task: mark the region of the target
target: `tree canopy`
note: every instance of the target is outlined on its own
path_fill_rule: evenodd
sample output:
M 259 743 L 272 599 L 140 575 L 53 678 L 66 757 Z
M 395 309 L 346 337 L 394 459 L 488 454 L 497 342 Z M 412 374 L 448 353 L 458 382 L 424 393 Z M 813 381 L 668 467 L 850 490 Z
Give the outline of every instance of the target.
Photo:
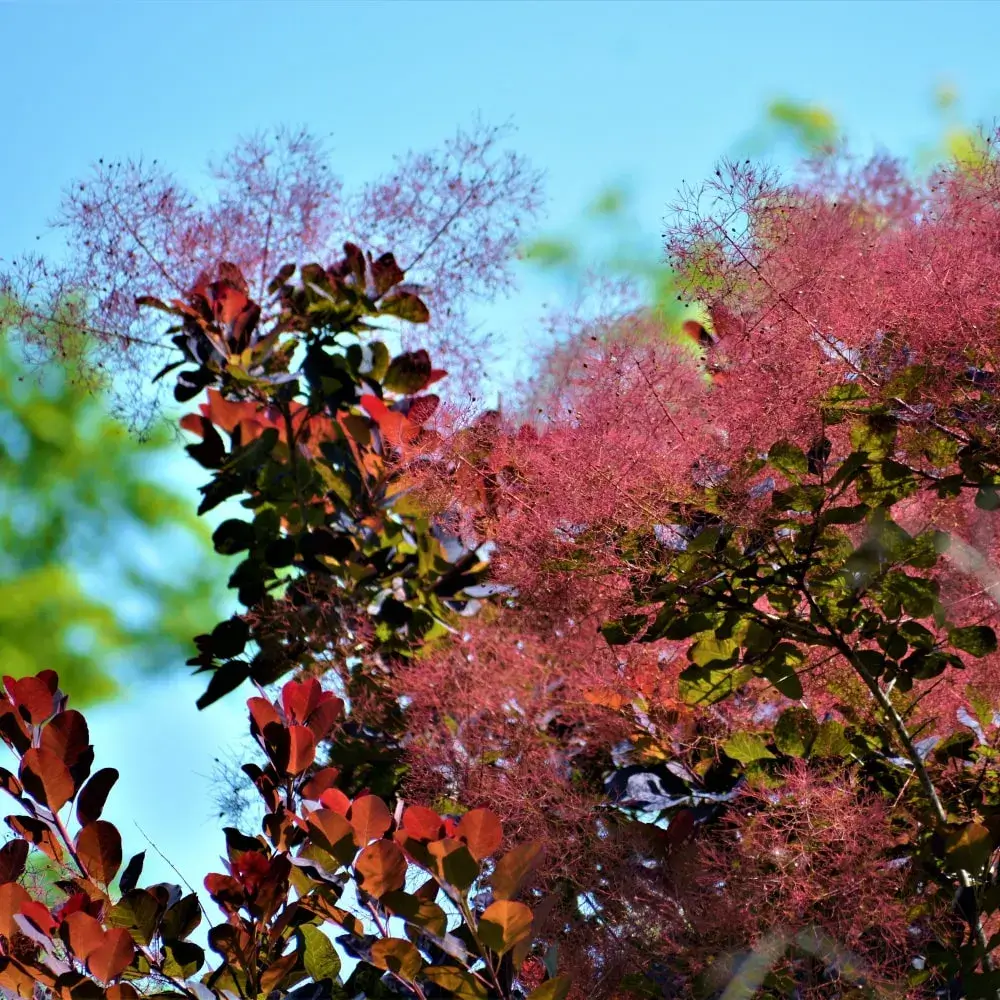
M 885 155 L 860 163 L 830 151 L 788 178 L 751 162 L 723 163 L 704 186 L 680 192 L 664 231 L 675 304 L 667 316 L 620 301 L 578 323 L 520 408 L 471 412 L 444 393 L 445 375 L 415 331 L 433 333 L 434 275 L 417 285 L 404 264 L 429 268 L 431 246 L 475 261 L 476 246 L 448 243 L 467 210 L 509 250 L 523 162 L 494 201 L 462 195 L 404 260 L 381 238 L 346 243 L 329 261 L 272 259 L 268 233 L 286 214 L 203 216 L 178 228 L 203 269 L 173 293 L 157 280 L 137 288 L 125 269 L 114 308 L 175 351 L 156 378 L 174 386 L 191 457 L 206 471 L 198 512 L 239 504 L 213 533 L 241 610 L 197 635 L 190 664 L 206 677 L 202 706 L 250 685 L 249 725 L 262 757 L 243 768 L 265 810 L 257 836 L 226 828 L 226 872 L 209 874 L 204 887 L 222 912 L 203 947 L 189 939 L 201 918 L 197 896 L 170 885 L 140 886 L 142 855 L 127 862 L 119 830 L 102 816 L 116 773 L 96 770 L 83 717 L 67 707 L 54 672 L 5 681 L 0 734 L 19 760 L 3 786 L 19 803 L 0 865 L 0 985 L 26 996 L 38 986 L 61 996 L 308 997 L 586 998 L 883 995 L 990 997 L 1000 989 L 995 954 L 1000 943 L 997 577 L 1000 452 L 996 426 L 1000 176 L 991 138 L 921 179 Z M 21 881 L 31 847 L 65 867 L 61 901 L 35 899 Z M 497 241 L 482 236 L 485 295 L 506 271 Z M 404 202 L 385 196 L 384 233 L 406 232 Z M 310 195 L 278 172 L 267 190 L 289 198 Z M 174 239 L 153 212 L 166 262 Z M 84 326 L 107 346 L 108 303 L 101 324 Z M 443 285 L 469 293 L 444 262 Z M 144 205 L 146 180 L 125 191 Z M 343 952 L 358 964 L 342 976 Z

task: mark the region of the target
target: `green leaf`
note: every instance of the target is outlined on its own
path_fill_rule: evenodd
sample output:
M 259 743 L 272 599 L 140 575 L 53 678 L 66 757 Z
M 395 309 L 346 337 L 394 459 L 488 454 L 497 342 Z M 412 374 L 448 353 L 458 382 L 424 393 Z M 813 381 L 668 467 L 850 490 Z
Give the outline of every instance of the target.
M 793 486 L 786 490 L 776 490 L 772 495 L 771 503 L 773 508 L 780 511 L 792 511 L 798 513 L 808 513 L 819 510 L 826 498 L 826 491 L 823 486 L 815 485 L 808 486 Z
M 700 634 L 714 629 L 718 621 L 718 616 L 701 613 L 693 613 L 678 617 L 674 615 L 660 636 L 675 640 L 689 638 L 694 635 Z
M 975 499 L 975 506 L 980 509 L 987 511 L 994 511 L 1000 508 L 1000 494 L 994 487 L 982 487 L 977 492 Z
M 708 552 L 714 550 L 717 546 L 723 531 L 722 527 L 718 525 L 712 525 L 702 529 L 692 538 L 688 542 L 686 551 L 689 553 Z
M 160 926 L 160 933 L 164 940 L 170 942 L 183 941 L 197 928 L 201 920 L 201 910 L 197 894 L 192 893 L 183 897 L 164 913 Z
M 388 347 L 383 342 L 375 342 L 370 345 L 371 357 L 370 378 L 376 382 L 383 382 L 390 363 L 390 355 Z
M 379 304 L 379 313 L 396 317 L 412 323 L 427 323 L 430 318 L 430 313 L 425 303 L 417 296 L 411 293 L 403 291 L 397 291 L 383 297 Z
M 297 933 L 300 939 L 303 956 L 303 964 L 306 971 L 313 980 L 318 982 L 324 979 L 335 980 L 339 974 L 341 966 L 341 960 L 337 951 L 331 940 L 316 927 L 309 924 L 305 924 L 298 928 Z
M 894 418 L 884 413 L 869 412 L 864 420 L 858 422 L 851 428 L 851 441 L 854 449 L 865 452 L 871 459 L 880 460 L 890 458 L 895 448 L 898 424 Z
M 818 758 L 842 758 L 851 756 L 853 748 L 846 736 L 845 730 L 842 724 L 834 720 L 828 720 L 821 724 L 812 745 L 810 756 Z
M 831 407 L 841 407 L 852 406 L 858 402 L 867 398 L 865 390 L 857 382 L 840 383 L 832 387 L 828 392 L 824 400 L 824 404 Z
M 770 752 L 761 737 L 755 734 L 744 732 L 737 732 L 724 743 L 722 748 L 729 757 L 745 765 L 761 759 L 774 758 L 774 754 Z
M 163 971 L 166 975 L 184 978 L 188 978 L 194 975 L 203 966 L 205 959 L 205 954 L 203 949 L 195 943 L 186 941 L 174 941 L 164 944 L 164 962 Z
M 542 984 L 529 995 L 528 1000 L 564 1000 L 568 995 L 573 982 L 569 976 L 560 976 L 553 979 L 548 980 Z
M 441 988 L 450 991 L 455 1000 L 486 1000 L 488 994 L 486 989 L 481 982 L 464 969 L 450 966 L 443 967 L 429 967 L 423 970 L 422 975 Z
M 821 525 L 846 524 L 856 524 L 864 520 L 870 514 L 870 508 L 865 504 L 857 504 L 851 506 L 830 508 L 822 512 L 820 519 Z
M 781 440 L 772 446 L 768 455 L 769 462 L 794 480 L 800 475 L 804 475 L 808 470 L 808 463 L 806 455 L 797 446 L 786 440 Z
M 794 669 L 804 661 L 804 654 L 792 644 L 782 642 L 768 654 L 762 668 L 762 673 L 782 695 L 792 700 L 800 700 L 803 695 L 802 685 Z
M 705 667 L 710 665 L 716 668 L 735 664 L 738 659 L 740 646 L 738 641 L 734 639 L 718 639 L 714 637 L 709 637 L 701 640 L 691 646 L 688 652 L 688 658 L 698 666 Z
M 969 626 L 950 629 L 948 633 L 949 640 L 953 646 L 964 651 L 975 657 L 981 657 L 997 652 L 997 638 L 993 629 L 986 626 Z
M 985 826 L 977 822 L 970 822 L 956 829 L 945 838 L 944 850 L 948 862 L 956 868 L 976 875 L 988 863 L 993 850 L 993 841 L 989 831 Z
M 609 645 L 622 645 L 630 643 L 648 623 L 648 616 L 641 614 L 630 614 L 619 619 L 608 622 L 601 626 L 601 632 Z
M 678 682 L 678 692 L 682 700 L 689 705 L 710 705 L 726 698 L 744 685 L 754 674 L 747 668 L 719 668 L 691 666 L 682 672 Z
M 137 944 L 149 945 L 156 930 L 163 907 L 152 894 L 142 889 L 134 889 L 124 895 L 110 911 L 106 920 L 108 926 L 128 929 Z
M 819 726 L 815 717 L 809 709 L 801 707 L 793 707 L 784 711 L 777 721 L 774 731 L 774 741 L 778 750 L 787 755 L 801 758 L 808 757 L 819 730 Z
M 973 757 L 973 752 L 976 742 L 976 735 L 966 729 L 952 734 L 934 748 L 933 753 L 934 758 L 938 763 L 945 764 L 952 759 L 971 761 Z

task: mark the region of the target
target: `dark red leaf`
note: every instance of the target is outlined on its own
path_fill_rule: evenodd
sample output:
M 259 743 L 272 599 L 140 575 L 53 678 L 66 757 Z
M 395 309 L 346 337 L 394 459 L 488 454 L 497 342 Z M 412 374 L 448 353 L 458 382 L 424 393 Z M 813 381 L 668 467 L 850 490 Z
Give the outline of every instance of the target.
M 402 825 L 408 835 L 416 840 L 430 841 L 439 839 L 442 835 L 443 829 L 443 821 L 436 811 L 427 807 L 417 805 L 408 807 L 404 811 L 402 819 Z
M 0 738 L 19 754 L 23 754 L 31 745 L 31 737 L 27 734 L 26 723 L 19 713 L 9 701 L 3 700 L 0 704 Z
M 91 776 L 80 792 L 76 806 L 76 815 L 80 825 L 84 826 L 100 818 L 110 791 L 118 779 L 120 773 L 114 768 L 102 768 Z
M 344 703 L 340 698 L 331 695 L 329 698 L 325 698 L 311 713 L 307 723 L 318 742 L 328 737 L 333 728 L 343 719 L 344 711 Z
M 288 773 L 292 775 L 300 774 L 314 763 L 316 751 L 316 742 L 312 732 L 307 726 L 294 725 L 289 728 L 289 758 L 287 766 Z
M 78 711 L 68 710 L 55 717 L 43 730 L 41 738 L 41 747 L 59 755 L 68 767 L 72 767 L 86 750 L 90 744 L 88 727 L 84 716 Z
M 406 416 L 414 424 L 420 426 L 429 421 L 439 407 L 440 397 L 436 395 L 430 394 L 417 397 L 411 400 Z
M 336 787 L 336 783 L 340 776 L 340 771 L 333 767 L 326 767 L 315 772 L 305 781 L 300 789 L 300 794 L 303 799 L 318 801 L 323 793 L 329 789 Z
M 24 871 L 29 849 L 28 843 L 22 839 L 14 839 L 0 846 L 0 884 L 13 882 L 19 879 Z
M 40 675 L 16 680 L 11 677 L 4 677 L 4 685 L 13 704 L 24 719 L 32 725 L 40 725 L 53 715 L 55 708 L 55 691 L 50 685 L 49 678 Z
M 319 681 L 314 676 L 302 681 L 293 680 L 286 683 L 282 688 L 281 694 L 282 704 L 287 722 L 291 724 L 305 724 L 310 714 L 319 703 L 322 691 Z
M 371 263 L 371 271 L 376 298 L 383 295 L 394 286 L 403 280 L 405 273 L 398 265 L 392 253 L 385 253 Z

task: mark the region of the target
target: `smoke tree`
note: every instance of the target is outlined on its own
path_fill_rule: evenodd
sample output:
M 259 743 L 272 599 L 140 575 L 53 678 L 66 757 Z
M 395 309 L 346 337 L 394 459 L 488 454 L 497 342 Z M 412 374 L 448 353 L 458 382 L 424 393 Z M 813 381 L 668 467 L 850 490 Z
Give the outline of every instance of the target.
M 509 130 L 475 122 L 433 150 L 402 155 L 385 174 L 351 191 L 332 170 L 324 144 L 306 129 L 280 128 L 243 138 L 208 167 L 210 182 L 192 190 L 156 160 L 97 161 L 90 175 L 68 186 L 53 223 L 65 238 L 68 253 L 58 260 L 25 254 L 6 269 L 4 284 L 22 305 L 18 324 L 28 341 L 58 342 L 58 328 L 75 337 L 83 325 L 90 344 L 92 365 L 117 375 L 119 411 L 140 429 L 151 425 L 162 399 L 149 391 L 149 375 L 163 363 L 166 348 L 155 319 L 135 306 L 137 294 L 183 297 L 201 272 L 227 260 L 240 268 L 256 297 L 264 296 L 266 283 L 286 260 L 330 260 L 345 239 L 394 251 L 414 283 L 422 284 L 433 315 L 422 346 L 435 349 L 467 386 L 475 385 L 489 356 L 488 346 L 467 320 L 469 307 L 511 289 L 510 263 L 522 229 L 541 207 L 540 176 L 523 158 L 504 147 Z M 70 294 L 84 299 L 88 316 L 68 320 L 58 309 Z
M 830 992 L 865 984 L 980 995 L 994 993 L 996 785 L 995 493 L 996 164 L 987 144 L 979 159 L 943 168 L 921 186 L 885 157 L 858 166 L 827 157 L 790 182 L 748 163 L 724 165 L 704 189 L 685 192 L 670 220 L 667 249 L 682 299 L 699 307 L 679 330 L 686 342 L 664 338 L 659 317 L 639 311 L 589 322 L 547 375 L 529 413 L 488 435 L 456 435 L 454 459 L 437 467 L 424 486 L 435 504 L 451 503 L 476 535 L 496 541 L 491 579 L 503 592 L 494 616 L 470 624 L 462 643 L 421 663 L 403 682 L 419 736 L 411 752 L 410 785 L 425 795 L 485 796 L 510 822 L 563 848 L 545 873 L 562 887 L 581 974 L 602 985 L 616 968 L 646 966 L 642 989 L 712 993 L 759 948 L 770 957 L 752 985 L 771 991 Z
M 663 315 L 627 306 L 567 327 L 573 337 L 531 388 L 523 412 L 462 414 L 436 395 L 444 374 L 410 338 L 390 350 L 381 329 L 400 320 L 428 330 L 433 309 L 499 288 L 507 249 L 469 223 L 488 270 L 463 285 L 477 247 L 443 242 L 474 197 L 439 201 L 437 214 L 389 182 L 372 201 L 386 216 L 347 215 L 376 247 L 348 243 L 333 264 L 284 262 L 342 230 L 308 207 L 340 198 L 337 186 L 308 186 L 294 170 L 260 188 L 249 160 L 239 168 L 246 197 L 176 228 L 157 215 L 142 236 L 204 267 L 175 285 L 139 251 L 145 270 L 121 277 L 100 321 L 152 340 L 166 318 L 180 360 L 167 363 L 192 456 L 207 472 L 200 512 L 237 500 L 243 509 L 214 532 L 216 551 L 236 558 L 230 582 L 244 609 L 195 639 L 206 705 L 251 682 L 251 729 L 264 758 L 245 769 L 267 812 L 257 839 L 226 830 L 229 871 L 205 882 L 226 918 L 208 937 L 220 961 L 206 971 L 178 890 L 138 886 L 138 861 L 112 889 L 123 860 L 118 836 L 100 816 L 113 774 L 93 773 L 83 723 L 63 705 L 51 673 L 8 684 L 2 734 L 21 762 L 3 781 L 25 812 L 10 821 L 17 838 L 68 862 L 63 906 L 42 905 L 19 883 L 26 847 L 6 846 L 8 916 L 1 959 L 4 988 L 101 995 L 282 996 L 632 997 L 687 996 L 997 995 L 1000 910 L 995 848 L 1000 845 L 996 512 L 1000 480 L 996 416 L 1000 176 L 989 142 L 980 151 L 918 183 L 884 156 L 860 165 L 827 155 L 789 181 L 749 163 L 722 165 L 705 188 L 684 192 L 668 223 L 666 253 L 687 318 L 667 337 Z M 417 233 L 427 249 L 401 262 L 441 273 L 438 304 L 378 241 L 407 239 L 408 211 L 437 220 Z M 333 923 L 360 964 L 345 984 L 319 925 Z M 284 244 L 254 214 L 268 190 L 276 221 L 301 211 Z M 517 185 L 483 207 L 514 222 Z M 442 180 L 433 160 L 414 162 L 412 177 Z M 73 834 L 60 812 L 73 801 L 81 830 Z M 412 892 L 410 867 L 432 880 Z
M 0 986 L 23 997 L 41 990 L 59 996 L 295 997 L 431 996 L 563 998 L 571 984 L 554 974 L 535 990 L 521 974 L 545 914 L 517 899 L 540 856 L 541 846 L 522 843 L 498 857 L 504 834 L 495 813 L 474 807 L 453 818 L 398 798 L 390 767 L 396 713 L 384 686 L 394 667 L 439 632 L 482 566 L 476 552 L 449 558 L 427 521 L 399 506 L 406 450 L 417 443 L 439 399 L 422 391 L 441 377 L 423 350 L 392 355 L 383 343 L 365 336 L 380 316 L 426 323 L 428 306 L 407 287 L 391 253 L 375 259 L 347 243 L 344 258 L 327 268 L 284 266 L 269 286 L 265 307 L 250 298 L 243 274 L 229 261 L 170 304 L 146 295 L 139 303 L 177 316 L 175 343 L 182 355 L 174 395 L 184 401 L 208 389 L 208 402 L 183 425 L 202 439 L 188 450 L 214 476 L 203 492 L 202 513 L 229 497 L 241 496 L 253 519 L 228 519 L 213 534 L 220 553 L 247 552 L 230 580 L 246 610 L 198 638 L 200 670 L 211 672 L 204 705 L 250 678 L 262 693 L 248 701 L 251 731 L 265 759 L 244 769 L 265 804 L 261 837 L 226 828 L 227 872 L 209 874 L 203 884 L 225 918 L 207 932 L 214 966 L 190 936 L 203 918 L 197 895 L 172 885 L 140 886 L 142 853 L 124 864 L 122 836 L 102 814 L 118 775 L 114 767 L 95 770 L 85 717 L 67 707 L 54 671 L 5 682 L 0 734 L 19 760 L 17 774 L 3 770 L 3 787 L 23 811 L 6 818 L 16 837 L 2 847 Z M 57 885 L 66 898 L 54 907 L 20 883 L 32 846 L 64 872 Z M 341 928 L 338 944 L 359 962 L 344 982 L 339 954 L 321 926 Z M 305 349 L 301 372 L 288 371 L 297 342 Z M 294 671 L 273 700 L 263 688 Z M 323 745 L 342 765 L 325 765 L 316 752 Z M 321 686 L 316 674 L 332 677 L 338 694 Z M 371 788 L 387 787 L 394 809 Z M 239 658 L 248 643 L 257 653 Z

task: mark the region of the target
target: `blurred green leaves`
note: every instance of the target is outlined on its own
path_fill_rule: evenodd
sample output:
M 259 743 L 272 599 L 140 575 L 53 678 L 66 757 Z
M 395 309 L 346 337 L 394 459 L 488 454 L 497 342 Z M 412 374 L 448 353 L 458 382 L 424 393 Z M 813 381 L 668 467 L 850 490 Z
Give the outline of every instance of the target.
M 83 352 L 62 334 L 65 351 L 54 357 L 43 348 L 37 367 L 24 359 L 37 349 L 24 346 L 0 302 L 0 664 L 5 674 L 21 676 L 46 668 L 56 670 L 76 703 L 85 705 L 114 695 L 117 675 L 125 670 L 156 671 L 183 664 L 191 637 L 217 616 L 224 581 L 203 554 L 210 550 L 207 528 L 198 522 L 184 499 L 169 488 L 165 466 L 173 447 L 169 430 L 162 426 L 141 444 L 110 416 L 102 385 L 84 376 Z

